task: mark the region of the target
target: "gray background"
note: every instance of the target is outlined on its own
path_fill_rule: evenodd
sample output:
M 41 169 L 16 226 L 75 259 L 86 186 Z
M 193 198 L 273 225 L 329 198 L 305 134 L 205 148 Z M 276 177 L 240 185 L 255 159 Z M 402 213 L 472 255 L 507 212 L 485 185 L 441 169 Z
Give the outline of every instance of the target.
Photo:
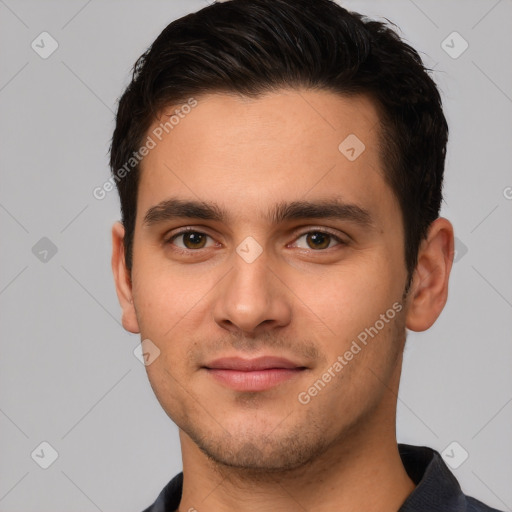
M 0 225 L 2 236 L 0 271 L 1 338 L 0 361 L 0 511 L 37 512 L 58 511 L 139 511 L 152 502 L 165 483 L 182 468 L 176 427 L 161 410 L 148 384 L 143 365 L 132 355 L 139 338 L 123 331 L 110 268 L 110 226 L 119 216 L 116 191 L 99 202 L 91 193 L 108 178 L 107 154 L 117 99 L 128 82 L 132 63 L 171 20 L 206 5 L 206 0 L 128 1 L 40 1 L 0 0 L 0 171 Z M 454 472 L 466 492 L 498 508 L 512 510 L 512 342 L 512 215 L 512 133 L 511 1 L 374 1 L 346 1 L 342 5 L 374 17 L 387 17 L 400 27 L 402 35 L 423 54 L 441 88 L 451 131 L 442 214 L 453 222 L 458 242 L 457 260 L 452 273 L 448 304 L 434 327 L 425 333 L 409 333 L 398 411 L 398 441 L 432 446 L 442 452 L 453 440 L 458 443 L 451 458 L 460 459 L 463 448 L 470 456 Z M 45 30 L 58 42 L 58 49 L 44 60 L 30 45 Z M 51 460 L 51 450 L 38 446 L 45 440 L 58 452 L 58 459 L 46 470 L 37 465 Z M 453 59 L 462 48 L 461 38 L 444 40 L 455 30 L 470 44 L 465 52 Z M 58 250 L 53 255 L 48 242 L 46 236 Z

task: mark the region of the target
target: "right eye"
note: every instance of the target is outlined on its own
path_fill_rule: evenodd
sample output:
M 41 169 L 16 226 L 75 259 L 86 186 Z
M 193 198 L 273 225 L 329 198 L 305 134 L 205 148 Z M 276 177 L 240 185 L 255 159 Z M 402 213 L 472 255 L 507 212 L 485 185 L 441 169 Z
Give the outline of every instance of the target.
M 191 229 L 186 229 L 174 234 L 169 238 L 167 239 L 166 244 L 173 245 L 179 249 L 183 251 L 193 251 L 205 248 L 212 247 L 206 245 L 208 238 L 212 239 L 210 236 L 202 232 Z M 174 243 L 177 239 L 182 243 Z

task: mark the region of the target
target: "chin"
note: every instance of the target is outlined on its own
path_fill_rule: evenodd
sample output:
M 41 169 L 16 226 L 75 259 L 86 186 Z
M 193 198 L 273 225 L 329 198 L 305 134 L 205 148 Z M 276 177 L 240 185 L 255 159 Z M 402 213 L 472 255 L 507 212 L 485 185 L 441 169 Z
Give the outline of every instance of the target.
M 275 427 L 267 432 L 256 432 L 252 424 L 250 432 L 246 429 L 242 432 L 232 429 L 232 436 L 225 429 L 217 435 L 211 433 L 207 436 L 202 436 L 196 432 L 186 432 L 199 448 L 211 461 L 220 466 L 250 471 L 256 474 L 260 472 L 280 472 L 292 470 L 302 466 L 318 457 L 326 451 L 329 445 L 326 441 L 326 437 L 323 432 L 313 431 L 309 428 L 303 429 L 297 426 L 286 432 Z

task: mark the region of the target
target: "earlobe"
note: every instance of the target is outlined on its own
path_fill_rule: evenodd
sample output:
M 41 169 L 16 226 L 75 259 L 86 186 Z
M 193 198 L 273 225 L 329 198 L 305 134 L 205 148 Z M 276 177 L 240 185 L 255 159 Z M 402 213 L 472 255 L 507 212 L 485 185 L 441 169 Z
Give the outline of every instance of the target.
M 135 310 L 132 293 L 132 285 L 129 271 L 126 266 L 124 247 L 124 240 L 125 230 L 123 226 L 120 222 L 116 222 L 112 229 L 112 257 L 111 261 L 117 296 L 122 309 L 122 323 L 124 328 L 129 332 L 136 333 L 140 332 Z
M 439 216 L 430 226 L 427 238 L 423 240 L 418 253 L 418 262 L 414 273 L 412 285 L 409 294 L 406 321 L 406 327 L 413 331 L 424 331 L 432 326 L 445 306 L 448 294 L 448 283 L 454 255 L 454 244 L 453 225 L 446 219 Z

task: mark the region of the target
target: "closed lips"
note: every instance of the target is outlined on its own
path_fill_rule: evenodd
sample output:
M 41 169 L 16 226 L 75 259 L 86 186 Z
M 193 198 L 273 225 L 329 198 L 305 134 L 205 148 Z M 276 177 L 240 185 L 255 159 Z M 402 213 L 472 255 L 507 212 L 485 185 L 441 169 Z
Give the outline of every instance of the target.
M 228 357 L 215 360 L 205 365 L 205 368 L 210 369 L 216 369 L 240 371 L 244 372 L 268 370 L 273 369 L 305 369 L 306 367 L 300 364 L 295 363 L 287 359 L 273 356 L 263 356 L 255 359 L 245 359 L 237 357 Z

